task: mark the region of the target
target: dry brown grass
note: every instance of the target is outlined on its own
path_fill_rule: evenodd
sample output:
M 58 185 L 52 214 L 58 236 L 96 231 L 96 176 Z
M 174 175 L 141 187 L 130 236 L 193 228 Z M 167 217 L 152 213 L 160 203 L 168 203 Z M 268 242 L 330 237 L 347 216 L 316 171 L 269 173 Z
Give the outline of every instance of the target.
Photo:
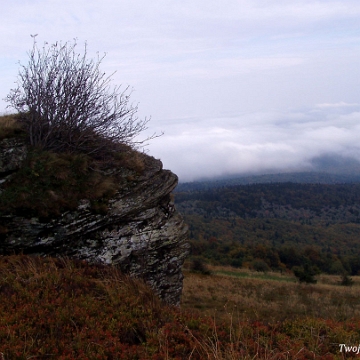
M 2 115 L 4 116 L 0 116 L 0 140 L 1 140 L 7 137 L 11 137 L 16 135 L 20 133 L 21 131 L 21 127 L 17 121 L 15 115 Z
M 226 299 L 225 307 L 221 298 L 217 304 L 225 310 L 224 315 L 229 323 L 224 325 L 217 321 L 180 308 L 165 306 L 142 281 L 127 277 L 114 268 L 101 265 L 92 265 L 80 261 L 22 256 L 0 257 L 0 358 L 9 359 L 51 358 L 62 359 L 119 359 L 160 360 L 164 359 L 203 360 L 248 360 L 252 359 L 271 360 L 287 359 L 306 360 L 311 359 L 324 360 L 349 359 L 357 355 L 340 353 L 339 344 L 358 345 L 360 318 L 344 323 L 308 316 L 301 319 L 288 319 L 271 323 L 264 321 L 241 321 L 227 311 L 228 304 L 238 298 L 242 288 L 249 292 L 247 307 L 255 308 L 253 302 L 259 299 L 256 293 L 258 286 L 265 296 L 281 282 L 251 278 L 240 279 L 216 275 L 205 277 L 186 273 L 185 296 L 190 284 L 194 293 L 197 285 L 199 299 L 210 309 L 208 297 L 212 294 L 221 293 Z M 295 291 L 296 284 L 283 282 L 289 291 Z M 259 303 L 257 317 L 261 316 L 263 302 Z M 256 286 L 250 289 L 248 284 L 252 280 Z M 236 289 L 232 295 L 224 292 Z M 209 285 L 218 287 L 210 290 Z M 356 288 L 345 290 L 350 293 Z
M 296 283 L 292 275 L 270 274 L 266 275 L 270 279 L 260 279 L 259 274 L 244 270 L 234 270 L 234 276 L 219 274 L 229 270 L 229 268 L 211 267 L 212 275 L 206 276 L 185 271 L 184 286 L 181 306 L 185 309 L 197 309 L 205 314 L 213 316 L 219 321 L 229 321 L 235 317 L 240 320 L 274 322 L 308 316 L 339 321 L 343 321 L 353 318 L 360 318 L 360 281 L 358 277 L 354 277 L 354 284 L 351 288 L 337 285 L 340 279 L 338 276 L 322 275 L 318 280 L 318 284 L 312 285 Z M 246 276 L 248 277 L 236 277 L 236 275 Z M 278 277 L 278 281 L 272 279 Z
M 6 128 L 11 128 L 15 126 L 18 126 L 14 115 L 2 115 L 4 116 L 0 116 L 0 123 L 1 127 Z

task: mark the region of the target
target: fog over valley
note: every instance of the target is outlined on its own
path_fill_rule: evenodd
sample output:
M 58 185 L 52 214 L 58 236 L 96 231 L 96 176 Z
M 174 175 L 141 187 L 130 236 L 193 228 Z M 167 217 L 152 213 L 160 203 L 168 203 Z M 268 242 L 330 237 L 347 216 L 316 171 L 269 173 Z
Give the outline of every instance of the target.
M 183 124 L 186 120 L 176 122 L 167 127 L 166 135 L 153 142 L 149 147 L 151 154 L 159 155 L 165 166 L 171 169 L 179 175 L 181 181 L 192 181 L 212 177 L 225 176 L 235 174 L 258 174 L 301 171 L 324 171 L 334 173 L 344 173 L 359 172 L 360 148 L 359 142 L 360 124 L 360 106 L 341 103 L 331 106 L 319 105 L 306 111 L 296 111 L 264 113 L 249 113 L 231 117 L 188 121 L 188 127 L 183 130 Z

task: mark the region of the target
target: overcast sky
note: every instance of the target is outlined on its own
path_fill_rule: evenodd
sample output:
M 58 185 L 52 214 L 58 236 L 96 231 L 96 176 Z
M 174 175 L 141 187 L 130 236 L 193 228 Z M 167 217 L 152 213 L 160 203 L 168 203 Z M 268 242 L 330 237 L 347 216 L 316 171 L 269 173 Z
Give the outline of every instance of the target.
M 1 67 L 0 98 L 3 99 L 14 85 L 19 67 L 18 61 L 25 64 L 32 45 L 30 34 L 39 34 L 36 38 L 39 45 L 77 38 L 80 46 L 87 40 L 90 56 L 95 56 L 96 52 L 107 53 L 101 68 L 108 74 L 117 71 L 113 78 L 114 84 L 130 85 L 134 90 L 132 97 L 133 103 L 139 103 L 139 117 L 151 116 L 148 133 L 164 131 L 164 135 L 147 146 L 149 154 L 161 159 L 165 167 L 176 173 L 182 181 L 191 181 L 201 177 L 237 173 L 279 171 L 309 168 L 312 158 L 328 154 L 337 154 L 360 159 L 360 0 L 181 0 L 13 0 L 2 3 L 2 20 L 0 24 L 0 61 Z M 7 103 L 0 99 L 0 111 L 5 112 Z

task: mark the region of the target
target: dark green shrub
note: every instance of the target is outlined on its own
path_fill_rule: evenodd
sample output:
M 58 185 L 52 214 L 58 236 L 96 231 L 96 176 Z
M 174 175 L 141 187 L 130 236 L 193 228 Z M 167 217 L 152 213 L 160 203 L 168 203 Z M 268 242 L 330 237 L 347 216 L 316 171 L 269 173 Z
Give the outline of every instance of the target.
M 191 263 L 191 264 L 190 268 L 192 272 L 196 272 L 200 273 L 204 275 L 210 275 L 211 273 L 211 272 L 206 265 L 202 259 L 198 258 L 194 258 Z
M 300 283 L 310 283 L 314 284 L 318 281 L 313 277 L 318 274 L 318 272 L 315 267 L 308 265 L 310 264 L 306 264 L 303 266 L 295 266 L 293 269 L 294 274 L 298 279 Z
M 352 286 L 354 282 L 348 275 L 349 274 L 343 273 L 345 274 L 342 274 L 341 278 L 340 285 L 345 286 Z
M 255 271 L 260 272 L 266 272 L 270 270 L 269 266 L 267 264 L 264 260 L 260 259 L 256 259 L 252 261 L 251 266 Z

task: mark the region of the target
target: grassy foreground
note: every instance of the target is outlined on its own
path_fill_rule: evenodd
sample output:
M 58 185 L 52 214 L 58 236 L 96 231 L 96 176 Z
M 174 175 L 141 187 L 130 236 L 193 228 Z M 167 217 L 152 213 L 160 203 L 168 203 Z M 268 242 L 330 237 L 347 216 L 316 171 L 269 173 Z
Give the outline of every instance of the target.
M 340 286 L 341 277 L 333 275 L 317 275 L 317 284 L 299 284 L 292 273 L 283 274 L 277 273 L 261 273 L 244 269 L 216 266 L 207 266 L 211 270 L 212 276 L 200 275 L 185 271 L 185 275 L 182 307 L 190 309 L 197 308 L 206 314 L 210 314 L 218 320 L 226 321 L 229 314 L 237 319 L 254 321 L 273 322 L 309 317 L 329 320 L 337 322 L 348 321 L 355 318 L 360 320 L 360 277 L 352 277 L 353 286 Z
M 166 306 L 160 302 L 147 286 L 140 281 L 130 279 L 111 267 L 95 266 L 63 259 L 41 258 L 22 256 L 0 256 L 0 359 L 196 359 L 349 359 L 357 356 L 352 352 L 340 351 L 339 343 L 358 347 L 360 336 L 360 319 L 359 288 L 356 282 L 351 289 L 329 284 L 332 279 L 328 278 L 316 285 L 304 286 L 288 281 L 232 276 L 215 273 L 226 271 L 232 273 L 232 269 L 213 269 L 214 275 L 206 276 L 186 272 L 182 305 L 180 308 Z

